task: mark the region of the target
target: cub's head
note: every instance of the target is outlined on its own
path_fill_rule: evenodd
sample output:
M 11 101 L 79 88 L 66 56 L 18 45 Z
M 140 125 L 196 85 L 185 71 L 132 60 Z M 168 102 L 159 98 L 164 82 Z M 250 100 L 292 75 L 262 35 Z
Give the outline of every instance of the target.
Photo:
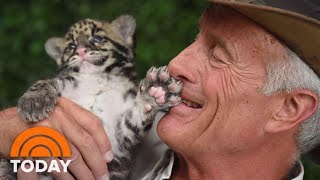
M 135 20 L 132 16 L 127 15 L 123 15 L 110 22 L 88 19 L 82 20 L 72 25 L 64 38 L 56 37 L 51 38 L 45 43 L 45 48 L 50 57 L 51 57 L 55 60 L 62 71 L 67 72 L 74 71 L 72 72 L 87 73 L 104 73 L 119 74 L 129 76 L 134 76 L 134 39 L 133 37 L 136 25 Z

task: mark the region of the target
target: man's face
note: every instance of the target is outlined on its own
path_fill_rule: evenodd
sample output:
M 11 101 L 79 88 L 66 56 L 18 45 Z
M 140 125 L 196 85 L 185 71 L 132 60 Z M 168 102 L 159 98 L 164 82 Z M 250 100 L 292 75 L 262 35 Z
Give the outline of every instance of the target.
M 200 20 L 199 34 L 194 42 L 169 63 L 169 70 L 172 76 L 183 81 L 182 97 L 184 102 L 172 108 L 169 112 L 160 122 L 158 126 L 158 132 L 161 139 L 177 152 L 199 152 L 204 153 L 209 152 L 226 153 L 241 152 L 259 147 L 267 139 L 263 128 L 272 115 L 273 109 L 277 107 L 276 98 L 262 95 L 261 90 L 265 82 L 266 77 L 267 63 L 270 59 L 283 56 L 284 50 L 279 42 L 261 28 L 243 16 L 229 9 L 220 7 L 215 9 L 211 8 L 205 12 Z

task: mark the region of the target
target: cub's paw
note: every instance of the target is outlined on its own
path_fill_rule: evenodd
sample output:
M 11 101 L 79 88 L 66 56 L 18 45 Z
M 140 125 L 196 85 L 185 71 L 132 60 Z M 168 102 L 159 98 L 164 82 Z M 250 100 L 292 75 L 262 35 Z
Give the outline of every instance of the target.
M 57 85 L 55 81 L 48 81 L 42 80 L 44 81 L 39 81 L 29 88 L 29 90 L 19 99 L 18 103 L 17 110 L 19 114 L 25 121 L 30 122 L 37 122 L 44 119 L 49 116 L 49 114 L 53 112 L 54 110 L 54 106 L 55 106 L 58 95 L 57 90 Z
M 139 88 L 143 98 L 147 103 L 145 104 L 144 111 L 146 113 L 153 111 L 151 110 L 156 110 L 165 109 L 176 105 L 181 102 L 180 94 L 182 87 L 182 82 L 176 80 L 170 76 L 167 66 L 162 67 L 158 68 L 153 67 L 148 70 L 147 74 L 145 79 L 141 81 Z
M 15 176 L 15 174 L 13 172 L 13 168 L 11 164 L 10 164 L 8 160 L 1 159 L 0 162 L 0 179 L 3 180 L 12 180 L 16 179 Z

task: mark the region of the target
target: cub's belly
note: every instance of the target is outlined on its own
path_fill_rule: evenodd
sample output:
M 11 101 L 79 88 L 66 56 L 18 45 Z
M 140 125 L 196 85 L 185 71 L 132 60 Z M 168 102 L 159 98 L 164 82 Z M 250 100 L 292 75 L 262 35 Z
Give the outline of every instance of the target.
M 75 86 L 71 83 L 66 85 L 64 89 L 61 93 L 61 96 L 65 97 L 71 100 L 77 104 L 92 112 L 99 117 L 102 121 L 104 127 L 114 150 L 117 152 L 118 143 L 116 139 L 117 125 L 122 118 L 125 113 L 132 109 L 134 105 L 134 101 L 135 97 L 131 96 L 125 96 L 129 89 L 135 88 L 134 84 L 130 82 L 126 79 L 122 79 L 117 77 L 112 78 L 113 80 L 107 81 L 105 77 L 100 77 L 81 75 L 77 77 L 79 83 Z
M 124 96 L 125 92 L 122 92 L 121 88 L 115 88 L 111 89 L 107 88 L 100 89 L 87 87 L 83 89 L 79 87 L 76 91 L 72 90 L 71 91 L 67 89 L 63 91 L 61 95 L 71 100 L 77 104 L 92 112 L 100 118 L 101 118 L 103 122 L 110 121 L 117 121 L 121 115 L 133 106 L 133 99 L 129 97 Z

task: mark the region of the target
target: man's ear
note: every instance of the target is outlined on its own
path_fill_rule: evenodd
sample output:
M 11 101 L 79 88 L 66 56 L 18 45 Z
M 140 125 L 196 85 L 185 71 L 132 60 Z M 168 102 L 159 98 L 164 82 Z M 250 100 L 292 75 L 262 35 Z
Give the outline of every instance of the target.
M 61 65 L 61 60 L 63 53 L 63 46 L 64 40 L 63 38 L 55 37 L 51 37 L 53 38 L 48 39 L 45 44 L 45 49 L 48 55 L 55 60 L 58 65 Z
M 120 33 L 121 36 L 124 40 L 127 45 L 131 47 L 134 45 L 134 41 L 133 37 L 135 32 L 136 27 L 136 23 L 135 18 L 129 15 L 122 15 L 118 17 L 113 21 L 112 21 L 111 25 L 115 28 L 116 31 Z
M 301 90 L 296 90 L 284 96 L 284 98 L 279 107 L 274 113 L 272 119 L 269 120 L 265 127 L 265 131 L 271 133 L 276 133 L 293 129 L 306 120 L 317 110 L 318 104 L 319 102 L 317 94 L 313 92 L 308 90 L 300 89 Z

